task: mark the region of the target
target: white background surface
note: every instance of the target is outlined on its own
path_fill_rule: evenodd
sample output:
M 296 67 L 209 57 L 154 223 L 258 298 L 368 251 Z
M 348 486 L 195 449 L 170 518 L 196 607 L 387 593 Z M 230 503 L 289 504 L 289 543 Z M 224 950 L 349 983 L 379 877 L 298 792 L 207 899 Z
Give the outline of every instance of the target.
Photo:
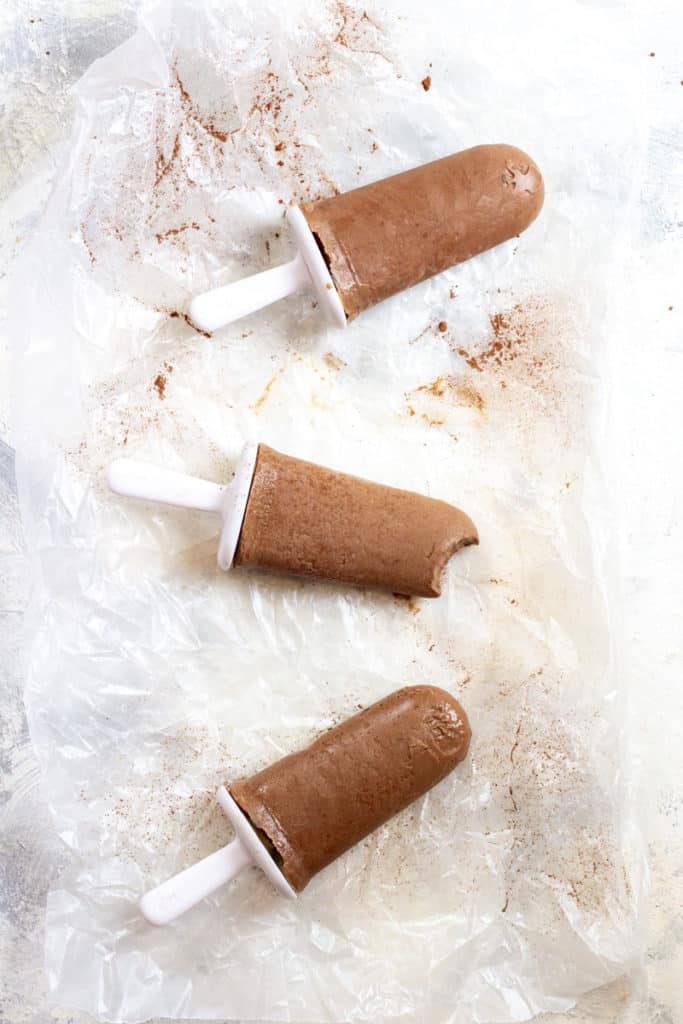
M 641 210 L 633 285 L 640 299 L 640 315 L 624 337 L 624 359 L 619 380 L 615 380 L 614 484 L 623 532 L 627 634 L 630 638 L 630 683 L 637 723 L 634 738 L 643 761 L 644 820 L 647 830 L 653 883 L 648 932 L 649 1021 L 658 1024 L 683 1020 L 683 922 L 681 918 L 683 858 L 680 827 L 683 777 L 680 614 L 683 586 L 681 521 L 683 412 L 679 396 L 683 345 L 683 18 L 676 3 L 657 2 L 654 11 L 635 10 L 639 47 L 632 58 L 647 63 L 651 133 L 646 163 L 642 171 Z M 20 626 L 27 597 L 26 567 L 14 497 L 5 359 L 11 340 L 2 329 L 2 391 L 0 397 L 0 667 L 3 697 L 0 713 L 0 1021 L 42 1021 L 65 1016 L 46 1007 L 42 974 L 42 917 L 45 892 L 60 863 L 60 849 L 42 810 L 38 773 L 28 745 L 21 704 Z M 44 0 L 33 3 L 10 0 L 0 13 L 3 108 L 0 185 L 5 202 L 0 237 L 0 309 L 6 303 L 7 271 L 32 227 L 46 193 L 54 161 L 48 153 L 68 132 L 70 113 L 69 86 L 92 60 L 128 36 L 134 27 L 134 2 Z M 616 985 L 576 1013 L 579 1020 L 620 1020 L 625 993 Z

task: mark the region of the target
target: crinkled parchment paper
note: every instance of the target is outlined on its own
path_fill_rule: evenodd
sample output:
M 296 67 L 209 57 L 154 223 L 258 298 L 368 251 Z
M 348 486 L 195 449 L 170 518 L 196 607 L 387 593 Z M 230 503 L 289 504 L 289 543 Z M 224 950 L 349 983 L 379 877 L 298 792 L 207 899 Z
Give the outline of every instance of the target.
M 72 866 L 48 898 L 47 969 L 55 999 L 109 1019 L 135 1021 L 150 1016 L 319 1021 L 395 1019 L 506 1023 L 570 1007 L 580 994 L 628 971 L 639 951 L 640 863 L 625 781 L 617 627 L 611 622 L 609 517 L 601 488 L 600 443 L 610 365 L 609 325 L 639 148 L 637 106 L 614 86 L 628 31 L 618 7 L 565 2 L 547 19 L 545 3 L 400 5 L 159 2 L 145 4 L 136 36 L 90 69 L 77 89 L 80 110 L 73 144 L 15 287 L 16 431 L 21 499 L 36 568 L 27 695 L 30 722 L 57 828 L 73 854 Z M 296 904 L 281 900 L 257 872 L 249 872 L 166 930 L 148 927 L 135 908 L 142 891 L 231 838 L 212 796 L 218 784 L 258 769 L 401 684 L 423 682 L 446 686 L 467 706 L 475 732 L 470 759 L 450 778 L 315 879 Z M 540 219 L 525 235 L 362 316 L 345 331 L 327 330 L 310 295 L 300 295 L 207 338 L 184 317 L 191 294 L 283 260 L 291 254 L 283 204 L 345 189 L 473 144 L 498 140 L 528 148 L 545 172 L 548 199 Z M 482 543 L 453 559 L 440 601 L 409 601 L 327 585 L 216 569 L 216 522 L 209 516 L 124 501 L 108 493 L 102 473 L 112 457 L 128 455 L 227 481 L 245 440 L 261 440 L 289 453 L 452 501 L 471 513 Z

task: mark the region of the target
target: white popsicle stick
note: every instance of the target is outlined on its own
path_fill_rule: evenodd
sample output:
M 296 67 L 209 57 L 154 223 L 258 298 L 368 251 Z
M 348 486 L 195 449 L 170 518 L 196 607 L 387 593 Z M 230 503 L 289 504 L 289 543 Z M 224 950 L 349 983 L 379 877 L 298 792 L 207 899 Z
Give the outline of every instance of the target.
M 216 797 L 236 830 L 236 838 L 229 844 L 159 885 L 144 895 L 140 901 L 140 909 L 144 917 L 152 924 L 162 926 L 170 923 L 221 886 L 232 880 L 243 868 L 252 865 L 259 866 L 281 894 L 290 898 L 296 898 L 296 893 L 278 867 L 249 821 L 224 787 L 220 787 Z
M 144 895 L 139 904 L 141 912 L 150 923 L 160 926 L 170 923 L 217 889 L 231 880 L 246 866 L 252 863 L 248 852 L 238 838 L 229 844 L 166 881 Z
M 226 324 L 231 323 L 298 291 L 311 284 L 311 278 L 301 254 L 297 253 L 296 257 L 291 261 L 199 295 L 192 302 L 189 315 L 193 323 L 203 331 L 212 332 Z
M 108 466 L 107 479 L 111 490 L 123 496 L 215 513 L 221 515 L 223 522 L 217 553 L 218 564 L 225 572 L 231 568 L 238 543 L 256 462 L 258 446 L 250 443 L 243 450 L 232 482 L 228 485 L 221 485 L 199 478 L 133 459 L 117 459 Z
M 297 256 L 289 262 L 243 279 L 201 294 L 192 301 L 188 316 L 199 329 L 210 332 L 271 304 L 306 287 L 313 287 L 325 315 L 338 327 L 347 326 L 343 306 L 321 252 L 301 210 L 291 206 L 286 215 L 298 248 Z
M 119 495 L 204 511 L 221 513 L 228 487 L 142 461 L 121 458 L 111 463 L 108 469 L 107 477 L 110 488 Z

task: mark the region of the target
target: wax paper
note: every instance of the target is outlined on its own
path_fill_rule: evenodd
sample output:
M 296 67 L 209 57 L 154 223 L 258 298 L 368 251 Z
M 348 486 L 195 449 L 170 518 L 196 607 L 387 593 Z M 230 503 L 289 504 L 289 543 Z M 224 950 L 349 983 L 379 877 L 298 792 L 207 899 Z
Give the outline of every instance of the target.
M 571 1007 L 582 993 L 629 972 L 639 955 L 642 878 L 637 821 L 631 810 L 610 505 L 602 483 L 610 366 L 620 350 L 610 326 L 641 148 L 638 80 L 626 96 L 614 69 L 631 45 L 624 10 L 606 3 L 448 4 L 190 3 L 143 3 L 137 34 L 90 69 L 77 87 L 76 131 L 39 229 L 20 266 L 13 295 L 15 427 L 21 501 L 35 572 L 25 700 L 49 805 L 72 862 L 47 899 L 46 964 L 54 1000 L 114 1021 L 138 1021 L 151 1016 L 310 1022 L 391 1019 L 501 1024 Z M 259 769 L 392 690 L 407 683 L 436 683 L 465 705 L 474 731 L 470 757 L 449 778 L 318 876 L 295 903 L 280 897 L 251 869 L 166 930 L 149 927 L 136 908 L 142 892 L 232 838 L 213 796 L 217 785 Z M 185 319 L 191 295 L 292 256 L 285 204 L 332 194 L 474 144 L 502 140 L 529 150 L 545 173 L 544 212 L 525 234 L 362 315 L 343 332 L 326 327 L 312 295 L 303 293 L 206 338 Z M 239 570 L 224 575 L 215 563 L 218 523 L 209 515 L 133 502 L 110 494 L 103 475 L 109 461 L 127 455 L 228 482 L 244 442 L 257 440 L 306 459 L 452 501 L 476 520 L 482 542 L 452 559 L 440 600 L 412 600 Z

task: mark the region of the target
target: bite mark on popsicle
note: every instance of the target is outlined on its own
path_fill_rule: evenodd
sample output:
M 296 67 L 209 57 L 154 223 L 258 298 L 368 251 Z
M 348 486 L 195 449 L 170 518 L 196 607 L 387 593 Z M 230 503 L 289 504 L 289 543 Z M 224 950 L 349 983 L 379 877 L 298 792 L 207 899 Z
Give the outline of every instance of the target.
M 259 449 L 234 563 L 283 573 L 321 578 L 409 596 L 439 597 L 442 573 L 449 558 L 462 547 L 478 543 L 477 529 L 465 513 L 448 503 L 408 491 L 383 485 L 282 454 L 262 444 Z
M 435 546 L 431 559 L 432 567 L 432 573 L 429 596 L 437 597 L 441 595 L 442 587 L 442 581 L 446 566 L 452 557 L 462 548 L 473 545 L 478 545 L 479 541 L 478 531 L 467 515 L 459 510 L 453 509 L 457 513 L 450 530 Z

